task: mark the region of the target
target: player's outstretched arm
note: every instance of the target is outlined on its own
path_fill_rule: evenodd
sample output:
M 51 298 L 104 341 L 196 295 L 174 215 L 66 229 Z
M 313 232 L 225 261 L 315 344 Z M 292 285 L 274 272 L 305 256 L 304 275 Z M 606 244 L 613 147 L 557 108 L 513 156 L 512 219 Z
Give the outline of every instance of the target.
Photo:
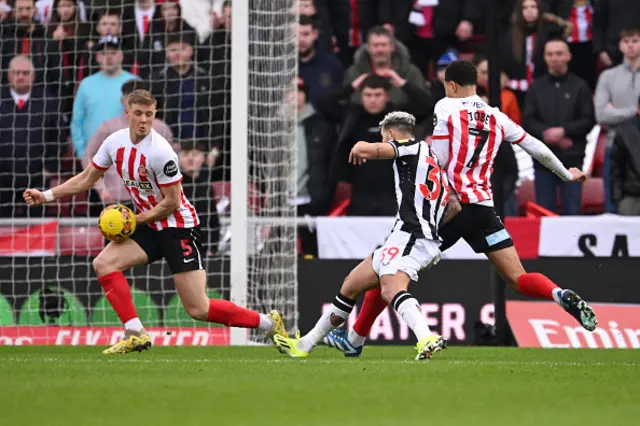
M 349 156 L 349 163 L 356 165 L 360 165 L 364 163 L 368 160 L 375 160 L 394 159 L 396 156 L 394 148 L 390 143 L 372 143 L 360 141 L 353 146 Z
M 84 171 L 63 183 L 43 192 L 37 189 L 27 188 L 22 196 L 29 206 L 36 206 L 46 202 L 50 202 L 63 197 L 75 195 L 87 191 L 92 188 L 97 181 L 102 177 L 104 171 L 98 169 L 90 164 Z
M 543 165 L 565 181 L 578 182 L 584 182 L 587 178 L 586 174 L 577 168 L 566 169 L 562 163 L 545 144 L 541 141 L 528 134 L 526 134 L 524 139 L 520 142 L 519 146 Z
M 180 181 L 178 181 L 168 186 L 161 186 L 160 188 L 164 198 L 154 207 L 150 210 L 136 215 L 136 220 L 138 224 L 146 224 L 161 220 L 166 218 L 175 212 L 181 205 L 181 196 L 182 190 Z

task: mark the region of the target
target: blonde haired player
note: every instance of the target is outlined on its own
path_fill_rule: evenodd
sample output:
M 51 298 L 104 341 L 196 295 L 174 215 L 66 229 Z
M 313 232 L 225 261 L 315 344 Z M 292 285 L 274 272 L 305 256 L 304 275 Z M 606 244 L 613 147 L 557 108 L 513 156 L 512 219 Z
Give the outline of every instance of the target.
M 275 334 L 287 336 L 282 317 L 278 311 L 262 314 L 236 305 L 228 301 L 208 298 L 206 291 L 206 274 L 203 264 L 199 225 L 200 221 L 194 208 L 184 194 L 181 185 L 182 176 L 178 167 L 177 156 L 168 142 L 151 127 L 156 114 L 156 100 L 148 90 L 135 90 L 128 96 L 126 112 L 131 127 L 114 132 L 103 143 L 89 166 L 82 172 L 62 184 L 43 192 L 36 189 L 27 189 L 23 196 L 30 207 L 87 191 L 98 181 L 112 164 L 123 181 L 136 207 L 137 229 L 133 235 L 121 242 L 110 242 L 92 262 L 108 300 L 126 328 L 124 338 L 102 353 L 119 354 L 151 348 L 151 338 L 145 331 L 134 306 L 128 282 L 122 272 L 134 266 L 149 264 L 165 257 L 172 273 L 176 289 L 187 313 L 194 319 L 232 326 L 264 330 L 271 338 Z

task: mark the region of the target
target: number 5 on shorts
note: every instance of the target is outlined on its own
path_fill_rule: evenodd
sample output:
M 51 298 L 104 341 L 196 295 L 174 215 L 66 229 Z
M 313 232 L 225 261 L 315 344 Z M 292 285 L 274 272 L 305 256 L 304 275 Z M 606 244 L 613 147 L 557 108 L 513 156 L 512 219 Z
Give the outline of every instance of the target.
M 387 265 L 398 255 L 399 251 L 400 250 L 396 247 L 388 247 L 383 249 L 381 257 L 381 264 L 386 266 Z M 389 258 L 386 258 L 388 254 Z
M 189 257 L 193 252 L 193 250 L 191 244 L 191 240 L 187 239 L 183 239 L 181 240 L 180 241 L 181 247 L 183 251 L 183 257 Z

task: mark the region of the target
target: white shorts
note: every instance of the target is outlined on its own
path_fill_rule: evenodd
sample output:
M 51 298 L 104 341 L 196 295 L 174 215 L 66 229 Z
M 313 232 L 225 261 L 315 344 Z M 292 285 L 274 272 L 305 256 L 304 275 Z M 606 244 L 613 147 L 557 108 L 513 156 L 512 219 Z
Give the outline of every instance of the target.
M 373 255 L 373 267 L 376 274 L 380 277 L 384 275 L 394 275 L 399 271 L 405 272 L 414 281 L 418 281 L 418 272 L 423 269 L 428 269 L 437 264 L 442 256 L 438 246 L 442 243 L 427 239 L 417 239 L 407 232 L 401 231 L 394 231 L 388 237 L 384 245 L 375 251 Z

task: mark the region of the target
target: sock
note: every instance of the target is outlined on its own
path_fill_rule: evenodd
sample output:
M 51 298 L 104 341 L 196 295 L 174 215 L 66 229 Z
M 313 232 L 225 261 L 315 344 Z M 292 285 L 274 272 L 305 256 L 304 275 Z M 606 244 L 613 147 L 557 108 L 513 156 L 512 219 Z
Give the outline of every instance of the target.
M 362 346 L 366 338 L 369 334 L 374 323 L 377 318 L 387 306 L 387 303 L 381 297 L 381 288 L 376 288 L 366 292 L 363 304 L 352 330 L 349 335 L 350 342 L 356 346 Z M 352 341 L 352 334 L 354 334 L 354 338 Z
M 300 339 L 298 343 L 298 348 L 306 352 L 310 352 L 316 344 L 324 338 L 331 331 L 344 323 L 355 305 L 355 300 L 346 297 L 338 294 L 334 300 L 330 308 L 320 318 L 312 330 Z
M 137 317 L 130 320 L 125 323 L 125 329 L 128 330 L 141 331 L 143 328 L 142 324 L 139 318 L 138 319 Z
M 259 314 L 260 316 L 260 320 L 258 328 L 263 331 L 272 331 L 274 327 L 274 323 L 270 316 L 265 314 Z
M 411 294 L 406 291 L 400 291 L 394 297 L 391 304 L 405 322 L 413 332 L 418 340 L 419 341 L 431 335 L 432 333 L 428 326 L 426 319 L 420 311 L 418 302 Z
M 553 289 L 560 289 L 556 284 L 544 275 L 539 273 L 526 273 L 519 276 L 517 283 L 519 292 L 530 297 L 539 297 L 554 300 L 553 293 Z
M 138 317 L 131 295 L 130 287 L 123 273 L 119 271 L 115 271 L 105 275 L 97 277 L 104 290 L 107 299 L 123 324 L 126 324 L 130 321 Z M 142 325 L 139 320 L 133 324 L 137 326 L 139 322 L 139 328 L 142 329 Z
M 212 322 L 232 327 L 253 328 L 259 328 L 261 324 L 261 318 L 259 313 L 239 306 L 229 301 L 218 299 L 210 299 L 209 303 L 208 322 Z
M 366 340 L 366 336 L 363 336 L 359 334 L 353 329 L 349 331 L 348 335 L 348 339 L 351 344 L 356 347 L 358 347 L 363 346 Z

